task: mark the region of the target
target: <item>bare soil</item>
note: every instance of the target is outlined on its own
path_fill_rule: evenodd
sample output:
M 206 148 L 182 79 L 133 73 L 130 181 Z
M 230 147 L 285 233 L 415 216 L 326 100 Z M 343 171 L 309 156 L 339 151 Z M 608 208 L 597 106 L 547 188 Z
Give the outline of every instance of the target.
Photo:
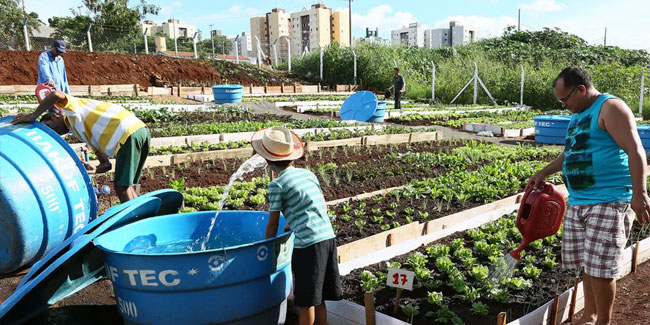
M 277 75 L 267 70 L 259 69 L 251 65 L 238 65 L 228 62 L 217 62 L 213 63 L 204 60 L 184 59 L 158 55 L 143 55 L 108 53 L 74 52 L 70 51 L 62 55 L 64 59 L 69 83 L 75 85 L 138 84 L 142 87 L 169 85 L 170 86 L 206 86 L 225 83 L 261 86 L 266 84 L 271 85 L 276 85 L 293 83 L 293 79 Z M 43 52 L 35 51 L 0 51 L 0 85 L 35 85 L 38 75 L 37 66 L 38 56 Z

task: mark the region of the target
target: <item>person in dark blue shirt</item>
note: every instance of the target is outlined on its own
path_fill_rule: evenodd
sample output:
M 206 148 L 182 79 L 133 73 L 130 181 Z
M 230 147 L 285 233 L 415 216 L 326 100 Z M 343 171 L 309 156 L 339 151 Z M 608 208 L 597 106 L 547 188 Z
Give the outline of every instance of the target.
M 403 77 L 400 73 L 400 69 L 396 66 L 394 69 L 394 76 L 392 79 L 392 84 L 389 89 L 393 89 L 393 87 L 395 91 L 394 93 L 395 109 L 402 111 L 401 104 L 401 97 L 405 90 L 405 81 Z
M 70 93 L 64 61 L 60 54 L 65 53 L 65 43 L 61 40 L 55 40 L 51 49 L 42 53 L 39 57 L 38 66 L 38 79 L 37 84 L 46 83 L 67 94 Z

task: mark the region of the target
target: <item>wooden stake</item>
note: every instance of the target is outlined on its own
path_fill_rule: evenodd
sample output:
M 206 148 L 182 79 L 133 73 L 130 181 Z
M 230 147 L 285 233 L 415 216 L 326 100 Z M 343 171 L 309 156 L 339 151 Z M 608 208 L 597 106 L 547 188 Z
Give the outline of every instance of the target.
M 374 298 L 374 294 L 371 292 L 366 292 L 364 295 L 365 313 L 366 325 L 375 325 L 375 315 Z
M 506 325 L 506 312 L 500 312 L 497 316 L 497 325 Z
M 555 325 L 557 322 L 557 318 L 559 302 L 559 294 L 555 294 L 552 311 L 550 322 L 551 325 Z
M 639 243 L 638 239 L 635 245 L 634 245 L 632 261 L 632 273 L 636 274 L 637 272 L 637 262 L 639 247 Z
M 399 304 L 401 296 L 402 290 L 404 289 L 398 288 L 396 293 L 396 297 L 395 304 L 393 310 L 393 315 L 396 315 L 399 309 Z
M 577 297 L 577 293 L 579 281 L 579 277 L 576 277 L 575 280 L 574 288 L 572 294 L 570 306 L 569 317 L 569 322 L 573 324 L 574 319 L 575 307 Z

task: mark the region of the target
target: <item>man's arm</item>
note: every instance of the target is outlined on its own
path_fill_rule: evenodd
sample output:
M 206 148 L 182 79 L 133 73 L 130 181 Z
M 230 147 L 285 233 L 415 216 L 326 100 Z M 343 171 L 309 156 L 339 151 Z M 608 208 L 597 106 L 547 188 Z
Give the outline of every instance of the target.
M 58 103 L 66 100 L 65 94 L 59 91 L 54 91 L 47 95 L 39 105 L 34 112 L 30 113 L 25 113 L 19 114 L 12 120 L 11 124 L 28 123 L 32 123 L 46 111 L 53 106 Z
M 528 185 L 533 185 L 536 190 L 541 183 L 545 180 L 545 178 L 558 172 L 562 170 L 562 166 L 564 157 L 564 152 L 559 157 L 554 160 L 546 166 L 541 170 L 533 175 L 529 180 Z
M 277 233 L 280 214 L 280 211 L 269 211 L 269 218 L 267 223 L 265 237 L 266 239 L 270 238 L 275 237 Z
M 52 86 L 54 84 L 54 80 L 50 72 L 49 65 L 49 61 L 47 53 L 43 52 L 46 54 L 39 57 L 38 68 L 39 76 L 42 76 L 45 81 Z
M 648 197 L 646 183 L 646 171 L 647 165 L 645 152 L 638 134 L 636 123 L 632 112 L 626 104 L 621 100 L 608 100 L 602 105 L 599 121 L 599 125 L 612 136 L 614 140 L 628 156 L 629 168 L 632 181 L 633 195 L 631 203 L 631 207 L 635 212 L 640 222 L 643 223 L 650 221 L 650 198 Z

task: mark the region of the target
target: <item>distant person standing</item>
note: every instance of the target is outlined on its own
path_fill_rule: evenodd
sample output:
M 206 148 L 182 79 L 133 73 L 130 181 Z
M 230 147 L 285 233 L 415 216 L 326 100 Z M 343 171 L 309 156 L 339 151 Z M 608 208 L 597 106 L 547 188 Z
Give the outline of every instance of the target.
M 61 54 L 66 52 L 65 47 L 65 43 L 61 40 L 54 41 L 51 49 L 42 53 L 39 57 L 38 66 L 38 79 L 37 84 L 47 83 L 49 85 L 56 88 L 58 90 L 68 94 L 70 93 L 64 61 Z
M 400 113 L 402 111 L 401 104 L 400 100 L 402 95 L 405 91 L 405 81 L 403 77 L 400 73 L 400 69 L 396 66 L 394 69 L 394 75 L 392 79 L 392 84 L 389 89 L 394 89 L 394 97 L 395 105 L 394 103 L 395 109 L 400 109 Z

